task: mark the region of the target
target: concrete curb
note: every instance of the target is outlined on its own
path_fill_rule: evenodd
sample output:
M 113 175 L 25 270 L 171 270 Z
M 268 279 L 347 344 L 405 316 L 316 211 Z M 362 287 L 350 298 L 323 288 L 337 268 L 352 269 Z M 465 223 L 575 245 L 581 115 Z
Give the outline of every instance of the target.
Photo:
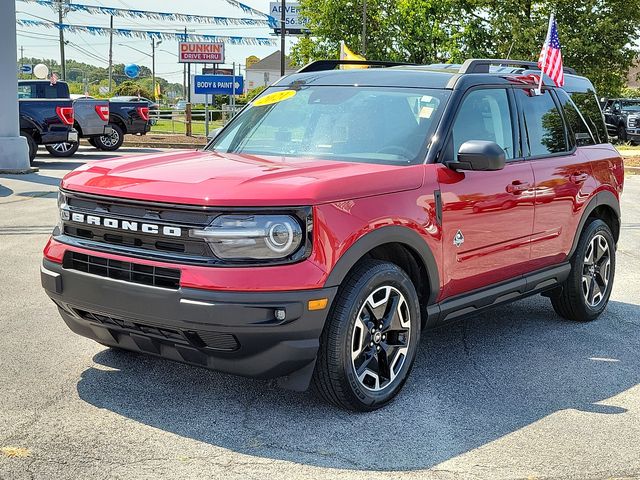
M 39 167 L 28 167 L 30 168 L 22 169 L 0 169 L 0 174 L 26 174 L 35 173 L 39 171 Z

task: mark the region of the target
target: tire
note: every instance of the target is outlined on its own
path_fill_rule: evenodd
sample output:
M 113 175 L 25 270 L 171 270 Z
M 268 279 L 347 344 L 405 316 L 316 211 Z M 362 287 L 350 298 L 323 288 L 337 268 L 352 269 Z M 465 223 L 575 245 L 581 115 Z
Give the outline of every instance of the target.
M 411 370 L 419 343 L 421 323 L 418 297 L 413 284 L 407 274 L 395 264 L 376 260 L 365 260 L 356 266 L 345 280 L 332 306 L 320 340 L 320 346 L 312 382 L 315 389 L 325 400 L 341 408 L 359 411 L 370 411 L 380 408 L 390 401 L 399 393 Z M 388 315 L 392 311 L 398 312 L 395 316 Z M 359 376 L 355 369 L 359 369 L 363 372 Z M 375 325 L 372 321 L 381 322 Z M 383 322 L 385 327 L 379 328 Z
M 94 137 L 88 137 L 87 140 L 89 144 L 95 148 L 99 148 L 96 142 Z
M 123 143 L 124 139 L 124 134 L 122 129 L 118 126 L 114 124 L 110 124 L 112 131 L 111 135 L 106 135 L 95 137 L 95 142 L 98 149 L 105 151 L 114 151 L 120 148 Z
M 618 142 L 619 143 L 626 143 L 627 141 L 627 135 L 625 127 L 623 125 L 619 125 L 617 130 Z
M 615 272 L 615 244 L 611 230 L 606 223 L 596 219 L 586 225 L 582 233 L 575 253 L 571 261 L 571 271 L 569 276 L 558 291 L 552 293 L 550 297 L 554 310 L 565 319 L 584 322 L 595 320 L 605 309 L 611 293 Z
M 21 132 L 20 135 L 26 139 L 28 147 L 28 152 L 30 164 L 32 165 L 34 161 L 37 154 L 38 149 L 38 145 L 31 134 L 25 132 Z
M 75 154 L 79 147 L 79 142 L 71 143 L 66 142 L 57 144 L 50 145 L 46 145 L 46 148 L 50 155 L 54 157 L 69 157 Z

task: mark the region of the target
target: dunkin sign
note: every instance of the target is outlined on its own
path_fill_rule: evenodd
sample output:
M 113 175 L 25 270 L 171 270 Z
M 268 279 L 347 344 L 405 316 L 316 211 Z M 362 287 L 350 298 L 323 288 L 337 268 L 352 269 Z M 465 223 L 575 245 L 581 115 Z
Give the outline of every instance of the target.
M 224 50 L 224 43 L 220 42 L 179 42 L 179 62 L 184 63 L 224 63 L 225 59 Z

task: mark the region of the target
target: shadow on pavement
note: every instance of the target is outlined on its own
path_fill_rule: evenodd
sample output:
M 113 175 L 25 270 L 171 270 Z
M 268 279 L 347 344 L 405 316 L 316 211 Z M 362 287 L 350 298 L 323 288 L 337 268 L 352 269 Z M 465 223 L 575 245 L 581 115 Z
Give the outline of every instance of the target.
M 86 370 L 77 386 L 80 397 L 87 402 L 150 426 L 248 455 L 292 461 L 318 466 L 365 470 L 412 470 L 428 468 L 527 426 L 559 410 L 574 409 L 602 414 L 625 413 L 623 408 L 597 404 L 640 383 L 639 337 L 640 305 L 612 302 L 600 320 L 585 325 L 560 320 L 542 296 L 508 305 L 439 330 L 423 333 L 421 348 L 409 381 L 396 401 L 375 413 L 359 414 L 342 411 L 324 404 L 311 393 L 294 393 L 278 389 L 272 382 L 243 379 L 142 355 L 106 349 L 93 357 L 99 367 Z

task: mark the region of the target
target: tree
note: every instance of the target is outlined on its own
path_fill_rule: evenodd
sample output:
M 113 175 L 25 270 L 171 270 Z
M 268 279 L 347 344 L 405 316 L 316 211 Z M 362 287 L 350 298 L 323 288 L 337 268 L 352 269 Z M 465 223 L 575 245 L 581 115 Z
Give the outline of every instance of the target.
M 119 85 L 114 91 L 114 95 L 119 96 L 139 96 L 151 99 L 153 98 L 153 93 L 138 82 L 132 81 L 125 81 Z

